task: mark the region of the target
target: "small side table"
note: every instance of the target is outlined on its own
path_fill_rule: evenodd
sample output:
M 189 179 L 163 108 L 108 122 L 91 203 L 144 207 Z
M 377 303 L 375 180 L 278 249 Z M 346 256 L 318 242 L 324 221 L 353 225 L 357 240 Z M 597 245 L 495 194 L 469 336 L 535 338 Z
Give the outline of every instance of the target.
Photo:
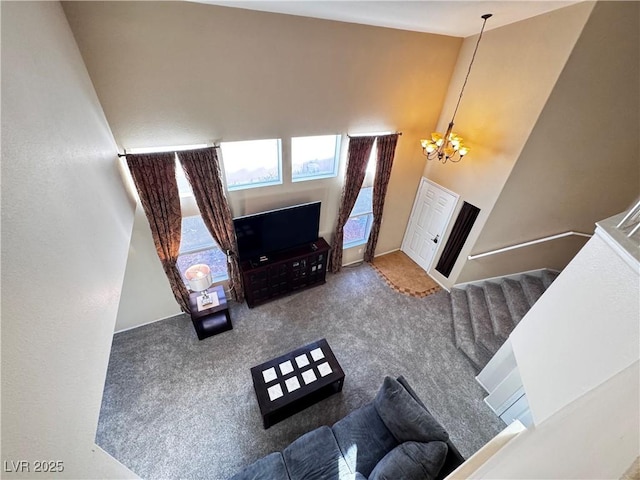
M 223 287 L 218 285 L 210 288 L 206 291 L 211 295 L 217 295 L 219 304 L 210 306 L 199 311 L 198 306 L 198 297 L 202 297 L 202 292 L 195 293 L 191 293 L 189 297 L 189 302 L 191 313 L 191 318 L 199 340 L 202 340 L 213 335 L 229 330 L 233 329 L 230 317 L 225 293 Z

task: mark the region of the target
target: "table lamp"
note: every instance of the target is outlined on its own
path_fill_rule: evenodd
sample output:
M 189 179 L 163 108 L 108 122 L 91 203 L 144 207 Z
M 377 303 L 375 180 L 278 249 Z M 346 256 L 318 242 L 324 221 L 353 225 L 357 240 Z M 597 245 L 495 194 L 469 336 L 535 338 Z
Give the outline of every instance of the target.
M 205 306 L 213 303 L 213 299 L 208 294 L 207 290 L 212 283 L 211 268 L 205 264 L 197 264 L 188 268 L 185 272 L 185 276 L 189 284 L 190 289 L 195 292 L 202 292 L 202 305 Z

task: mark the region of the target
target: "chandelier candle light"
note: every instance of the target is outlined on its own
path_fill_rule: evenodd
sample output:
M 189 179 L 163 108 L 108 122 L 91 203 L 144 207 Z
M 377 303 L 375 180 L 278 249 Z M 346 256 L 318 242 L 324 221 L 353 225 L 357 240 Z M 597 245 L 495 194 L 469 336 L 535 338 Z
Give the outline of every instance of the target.
M 188 268 L 185 272 L 185 276 L 189 284 L 190 289 L 195 292 L 203 292 L 199 300 L 201 299 L 202 306 L 206 306 L 214 303 L 214 299 L 209 295 L 207 289 L 212 285 L 212 279 L 211 270 L 209 266 L 205 264 L 197 264 Z
M 423 153 L 429 161 L 436 158 L 444 164 L 448 161 L 454 162 L 458 162 L 469 152 L 469 148 L 463 144 L 463 139 L 453 132 L 454 120 L 470 73 L 487 20 L 493 14 L 485 14 L 480 17 L 484 19 L 483 25 L 474 51 L 471 60 L 453 116 L 444 135 L 436 132 L 433 132 L 430 139 L 422 139 L 421 142 Z

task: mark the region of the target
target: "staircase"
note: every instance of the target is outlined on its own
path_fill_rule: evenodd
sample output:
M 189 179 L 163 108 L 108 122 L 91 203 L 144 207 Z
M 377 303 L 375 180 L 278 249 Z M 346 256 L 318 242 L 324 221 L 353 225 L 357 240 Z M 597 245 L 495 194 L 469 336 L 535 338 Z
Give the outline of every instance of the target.
M 542 270 L 536 274 L 523 274 L 517 277 L 508 277 L 490 280 L 458 288 L 454 287 L 451 291 L 454 336 L 457 347 L 464 353 L 476 370 L 480 372 L 506 340 L 511 332 L 532 306 L 557 277 L 558 273 L 550 270 Z

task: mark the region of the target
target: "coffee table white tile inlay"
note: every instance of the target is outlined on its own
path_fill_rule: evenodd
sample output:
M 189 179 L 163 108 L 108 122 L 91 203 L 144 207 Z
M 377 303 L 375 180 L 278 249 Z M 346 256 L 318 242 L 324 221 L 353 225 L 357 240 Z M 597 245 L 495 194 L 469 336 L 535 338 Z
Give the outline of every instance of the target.
M 262 373 L 265 383 L 268 383 L 277 378 L 277 375 L 274 367 L 269 368 L 269 369 L 262 371 Z
M 317 378 L 313 369 L 310 369 L 303 372 L 302 373 L 302 377 L 304 381 L 307 385 L 317 380 Z
M 296 390 L 301 387 L 297 377 L 295 376 L 286 380 L 285 382 L 288 392 L 291 392 Z
M 283 392 L 280 384 L 277 384 L 272 386 L 267 389 L 269 396 L 270 400 L 272 401 L 283 396 Z
M 307 355 L 303 354 L 296 357 L 295 358 L 298 368 L 302 368 L 305 366 L 309 365 L 309 361 Z
M 323 377 L 329 375 L 332 371 L 331 367 L 328 362 L 324 362 L 326 363 L 321 364 L 318 366 L 318 370 L 321 376 Z
M 282 375 L 286 375 L 291 372 L 293 371 L 293 367 L 291 361 L 288 360 L 284 362 L 279 364 L 280 372 L 281 370 Z
M 321 348 L 317 348 L 313 350 L 310 353 L 314 361 L 318 361 L 323 358 L 325 357 L 323 352 Z

